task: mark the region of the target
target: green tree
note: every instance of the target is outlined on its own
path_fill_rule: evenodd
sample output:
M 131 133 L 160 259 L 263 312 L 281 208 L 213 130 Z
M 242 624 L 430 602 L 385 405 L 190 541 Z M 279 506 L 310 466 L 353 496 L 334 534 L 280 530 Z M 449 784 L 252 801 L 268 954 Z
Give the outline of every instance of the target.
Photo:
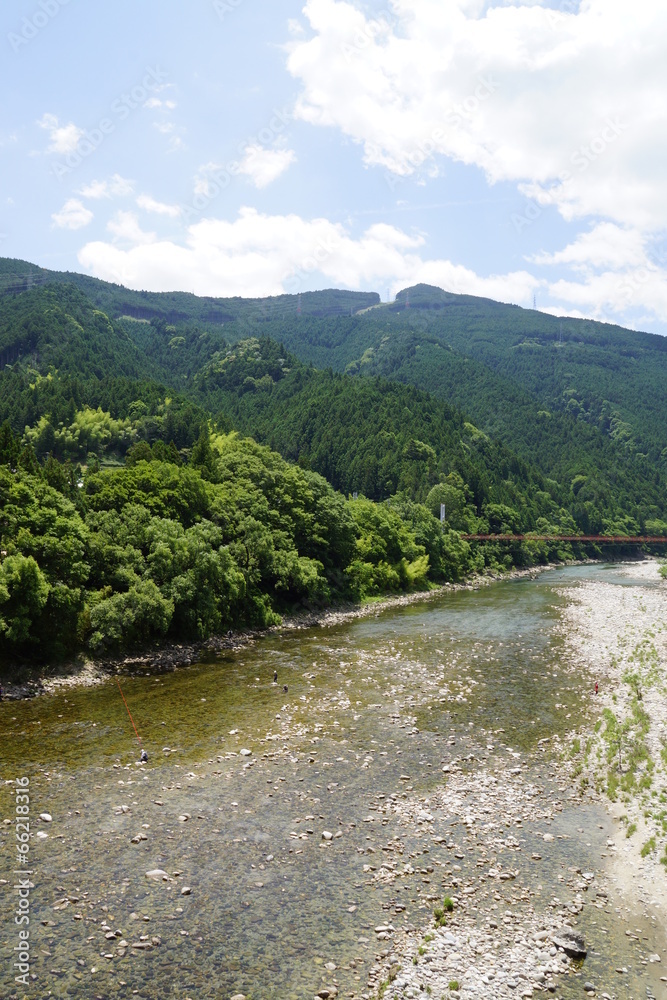
M 6 557 L 0 565 L 0 632 L 15 648 L 38 641 L 35 626 L 48 600 L 50 588 L 34 557 L 19 555 L 11 555 Z

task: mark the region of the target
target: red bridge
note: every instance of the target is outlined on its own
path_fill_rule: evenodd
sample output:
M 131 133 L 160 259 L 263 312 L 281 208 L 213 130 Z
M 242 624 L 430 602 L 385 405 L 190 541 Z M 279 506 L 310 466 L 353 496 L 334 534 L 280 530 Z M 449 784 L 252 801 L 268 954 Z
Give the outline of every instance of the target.
M 478 541 L 540 541 L 591 542 L 602 544 L 636 544 L 659 543 L 667 544 L 667 536 L 614 536 L 580 535 L 498 534 L 464 534 L 460 536 L 465 540 Z

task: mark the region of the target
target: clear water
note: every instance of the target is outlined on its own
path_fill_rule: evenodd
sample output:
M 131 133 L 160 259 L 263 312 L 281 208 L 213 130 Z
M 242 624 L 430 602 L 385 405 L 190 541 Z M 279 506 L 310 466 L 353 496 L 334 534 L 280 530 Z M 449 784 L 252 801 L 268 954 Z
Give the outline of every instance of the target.
M 31 971 L 38 977 L 29 989 L 13 984 L 9 956 L 16 941 L 13 913 L 14 830 L 1 826 L 3 888 L 1 995 L 39 997 L 227 998 L 238 992 L 256 1000 L 302 1000 L 336 977 L 341 995 L 362 993 L 378 948 L 372 928 L 385 920 L 397 889 L 370 886 L 363 865 L 382 857 L 381 846 L 400 835 L 405 858 L 424 849 L 425 838 L 375 810 L 381 794 L 427 794 L 442 782 L 441 764 L 470 751 L 489 762 L 508 745 L 534 762 L 530 777 L 550 786 L 549 755 L 537 749 L 540 738 L 570 731 L 585 721 L 591 679 L 571 671 L 555 628 L 564 599 L 562 589 L 589 578 L 628 584 L 614 569 L 586 566 L 460 592 L 333 627 L 274 634 L 239 652 L 169 674 L 121 678 L 123 691 L 150 758 L 148 767 L 137 766 L 138 746 L 115 682 L 30 702 L 0 705 L 2 780 L 30 777 L 32 826 L 49 834 L 31 841 Z M 636 948 L 612 913 L 586 907 L 581 919 L 592 946 L 584 971 L 612 995 L 638 997 L 660 987 L 657 973 L 638 964 Z M 556 841 L 539 872 L 544 898 L 552 898 L 563 865 L 596 868 L 611 826 L 602 809 L 572 804 L 554 820 L 552 831 L 570 838 Z M 418 893 L 404 884 L 400 922 L 420 926 L 428 919 Z M 130 945 L 144 935 L 161 937 L 160 946 L 116 956 L 118 942 L 104 936 L 118 929 Z M 636 913 L 646 952 L 657 950 L 653 929 Z M 9 783 L 0 786 L 1 818 L 14 815 Z M 560 998 L 580 996 L 583 979 L 559 985 Z M 171 881 L 152 881 L 144 873 L 157 867 L 169 873 Z M 614 980 L 616 965 L 628 967 L 621 994 Z M 343 834 L 322 848 L 322 830 Z M 430 864 L 444 852 L 428 839 Z M 53 815 L 50 825 L 37 820 L 42 811 Z M 450 824 L 455 817 L 436 815 L 436 823 Z M 484 749 L 492 732 L 496 751 Z

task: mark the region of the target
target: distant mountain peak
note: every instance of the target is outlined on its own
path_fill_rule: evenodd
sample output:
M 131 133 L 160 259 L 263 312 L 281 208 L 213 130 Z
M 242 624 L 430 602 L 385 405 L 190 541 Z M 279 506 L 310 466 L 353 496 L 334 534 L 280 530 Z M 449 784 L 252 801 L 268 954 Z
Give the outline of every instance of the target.
M 447 292 L 439 287 L 423 283 L 419 283 L 397 292 L 395 302 L 405 306 L 420 308 L 442 308 L 456 298 L 455 294 Z

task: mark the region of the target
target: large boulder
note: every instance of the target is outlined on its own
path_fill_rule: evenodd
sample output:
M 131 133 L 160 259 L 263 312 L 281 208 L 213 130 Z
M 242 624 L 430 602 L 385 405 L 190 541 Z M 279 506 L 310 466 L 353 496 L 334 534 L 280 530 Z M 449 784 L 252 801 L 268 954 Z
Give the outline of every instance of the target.
M 569 927 L 565 926 L 554 933 L 552 936 L 553 944 L 561 948 L 570 957 L 576 959 L 581 959 L 585 958 L 587 954 L 587 950 L 584 938 L 581 934 Z

